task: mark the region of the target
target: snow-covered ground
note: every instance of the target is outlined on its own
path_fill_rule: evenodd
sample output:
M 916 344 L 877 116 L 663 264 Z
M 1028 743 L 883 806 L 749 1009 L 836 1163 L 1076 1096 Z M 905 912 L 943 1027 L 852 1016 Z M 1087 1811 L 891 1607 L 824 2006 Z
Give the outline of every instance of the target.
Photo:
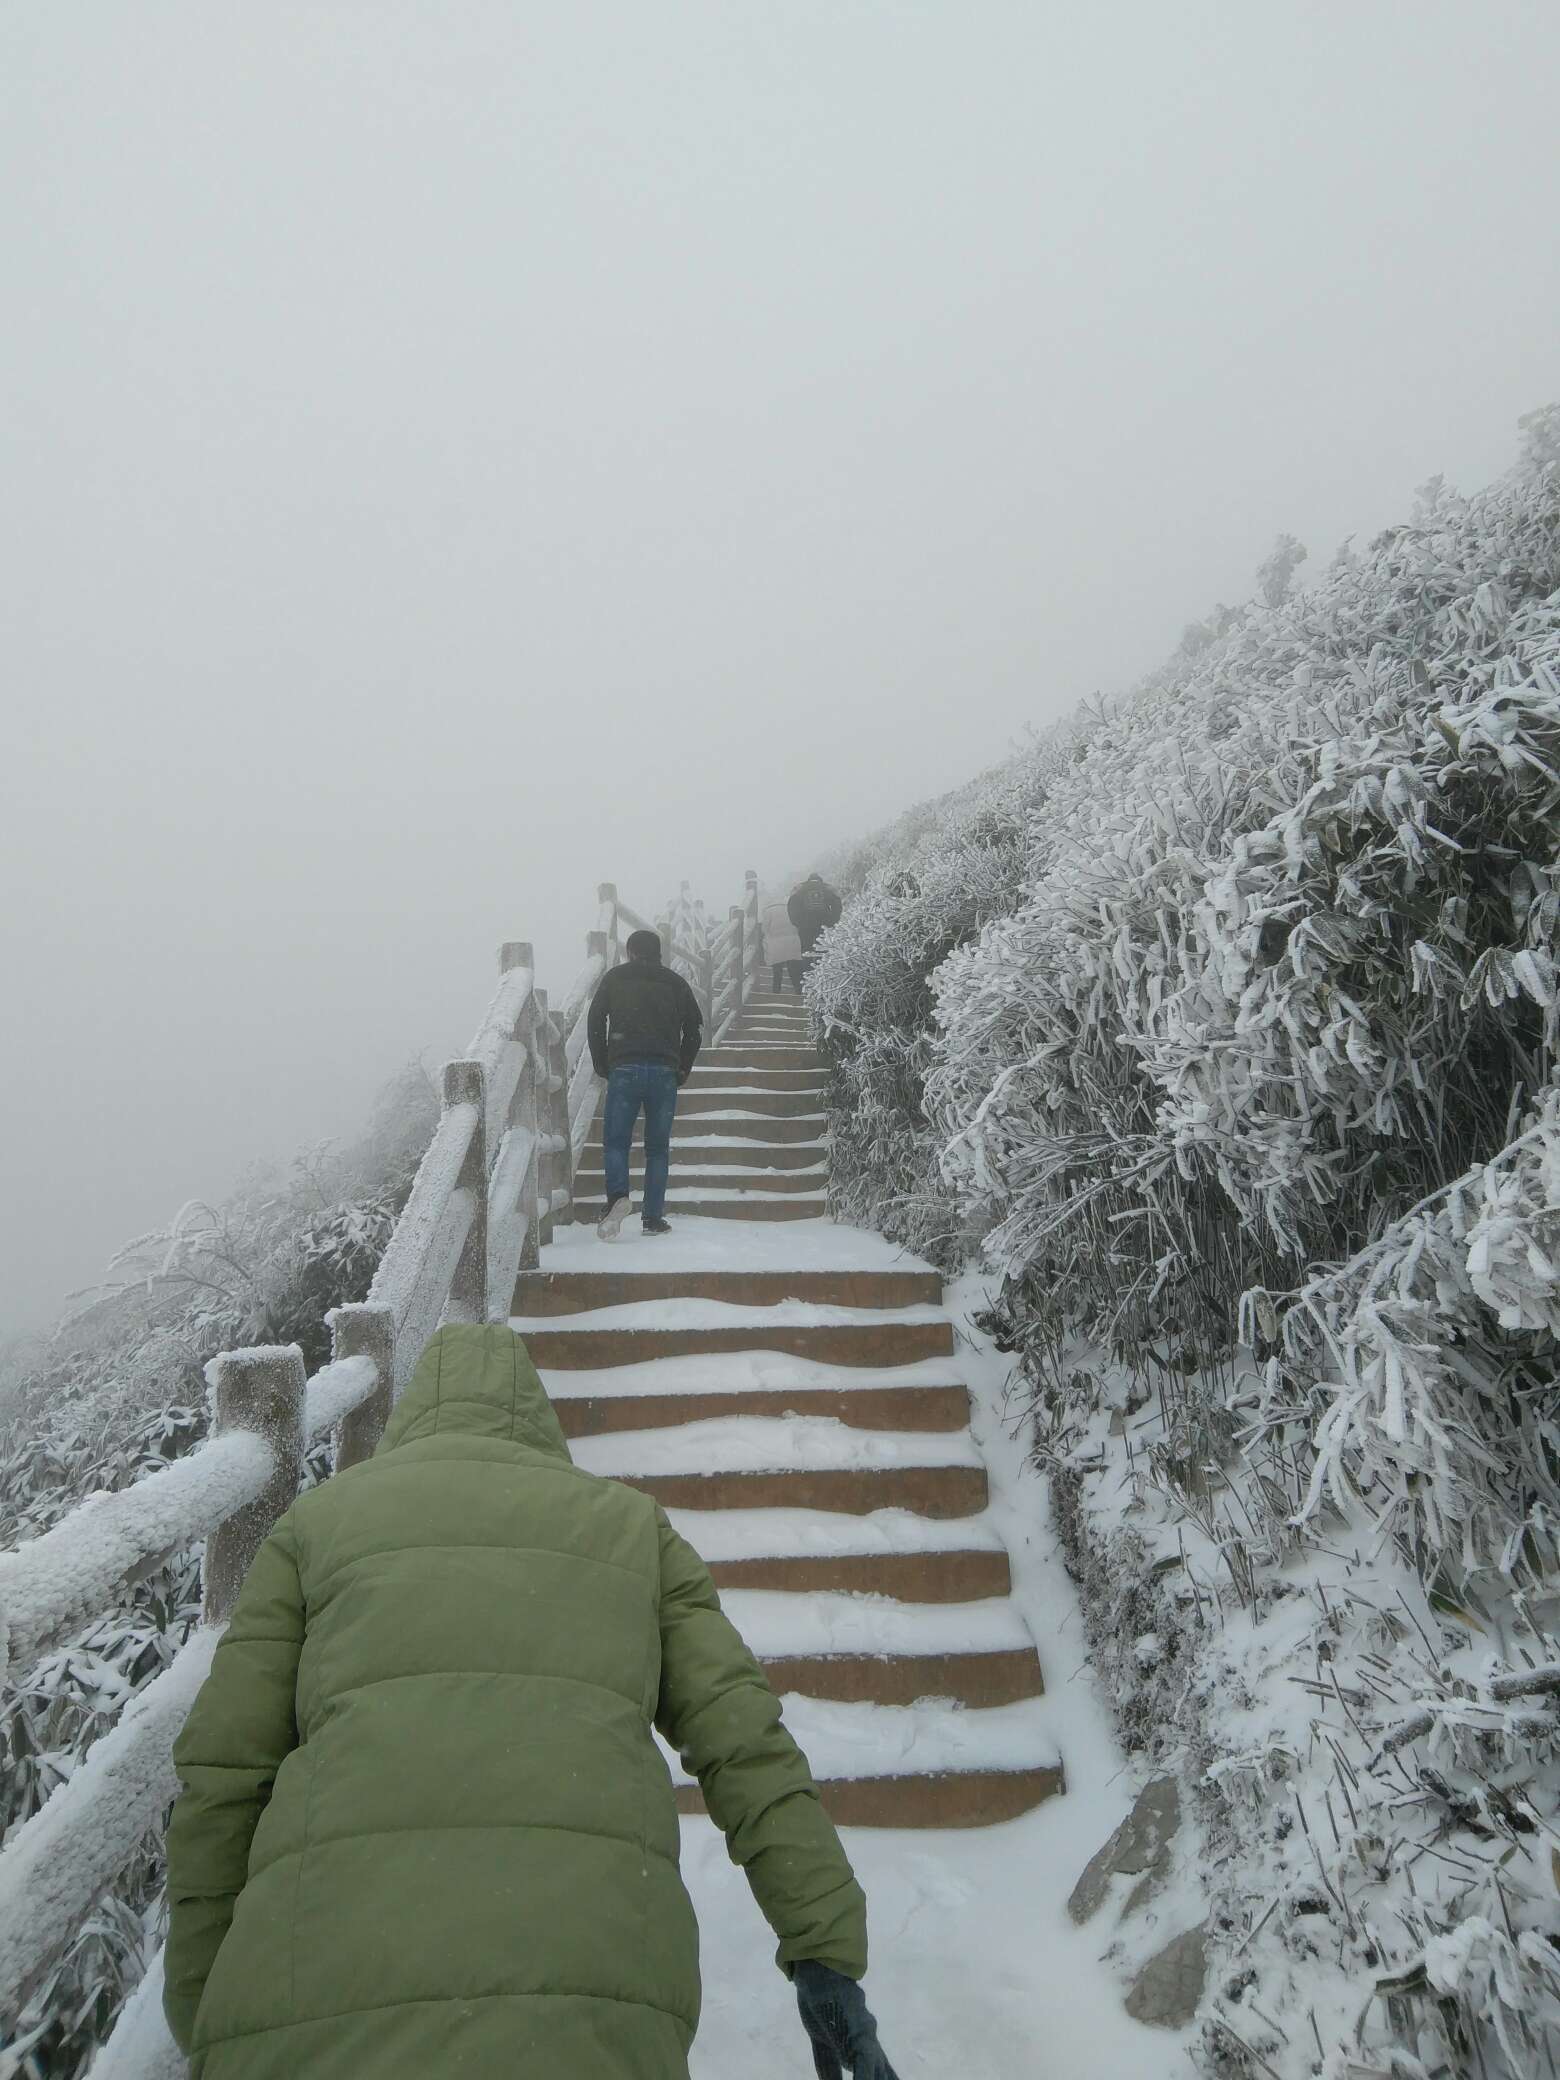
M 616 1243 L 605 1244 L 588 1224 L 564 1226 L 539 1255 L 542 1273 L 713 1271 L 770 1272 L 796 1270 L 837 1271 L 864 1270 L 928 1272 L 933 1268 L 918 1256 L 872 1231 L 837 1224 L 827 1217 L 772 1223 L 689 1217 L 674 1223 L 670 1235 L 648 1238 L 640 1232 L 636 1215 L 629 1220 Z M 698 1167 L 698 1157 L 674 1149 L 670 1177 L 675 1186 L 679 1167 Z

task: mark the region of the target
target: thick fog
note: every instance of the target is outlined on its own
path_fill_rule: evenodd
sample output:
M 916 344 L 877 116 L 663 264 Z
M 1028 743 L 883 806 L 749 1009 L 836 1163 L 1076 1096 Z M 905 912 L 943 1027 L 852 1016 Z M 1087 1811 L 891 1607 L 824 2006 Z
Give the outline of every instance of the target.
M 531 936 L 555 990 L 574 975 L 601 877 L 649 911 L 684 877 L 724 911 L 749 864 L 775 876 L 992 762 L 1026 726 L 1146 671 L 1215 600 L 1243 598 L 1276 531 L 1294 531 L 1318 559 L 1397 516 L 1432 471 L 1472 488 L 1514 458 L 1516 416 L 1560 392 L 1559 10 L 1548 0 L 1062 6 L 1051 0 L 678 0 L 678 5 L 192 0 L 129 8 L 100 3 L 0 13 L 0 599 L 4 657 L 0 1332 L 34 1328 L 125 1239 L 308 1138 L 351 1130 L 389 1071 L 460 1050 L 487 995 L 500 939 Z

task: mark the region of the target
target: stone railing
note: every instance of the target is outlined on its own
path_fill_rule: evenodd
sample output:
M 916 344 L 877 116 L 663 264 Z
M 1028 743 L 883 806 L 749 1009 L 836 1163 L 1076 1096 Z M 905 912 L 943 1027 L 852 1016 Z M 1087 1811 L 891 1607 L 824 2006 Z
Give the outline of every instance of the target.
M 210 1436 L 183 1459 L 121 1491 L 90 1497 L 48 1532 L 0 1558 L 0 1680 L 23 1671 L 57 1640 L 109 1608 L 127 1582 L 204 1538 L 202 1622 L 164 1671 L 137 1693 L 72 1774 L 0 1850 L 0 2042 L 11 2040 L 29 1999 L 148 1834 L 161 1825 L 176 1790 L 171 1750 L 255 1552 L 297 1495 L 308 1447 L 329 1436 L 335 1470 L 370 1457 L 421 1352 L 440 1323 L 507 1319 L 518 1271 L 535 1266 L 557 1223 L 571 1219 L 574 1169 L 600 1098 L 587 1043 L 587 1011 L 596 986 L 644 920 L 603 883 L 583 969 L 555 1012 L 536 983 L 531 945 L 515 941 L 500 949 L 500 980 L 465 1057 L 445 1064 L 441 1115 L 365 1301 L 331 1311 L 332 1360 L 309 1379 L 297 1345 L 226 1352 L 210 1363 Z M 713 937 L 685 888 L 661 929 L 674 961 L 700 992 L 708 1029 L 715 1009 L 729 1021 L 752 986 L 747 919 L 757 917 L 756 876 L 748 875 L 745 899 Z M 91 2080 L 173 2080 L 185 2070 L 161 2017 L 161 1958 L 156 1959 L 93 2065 Z

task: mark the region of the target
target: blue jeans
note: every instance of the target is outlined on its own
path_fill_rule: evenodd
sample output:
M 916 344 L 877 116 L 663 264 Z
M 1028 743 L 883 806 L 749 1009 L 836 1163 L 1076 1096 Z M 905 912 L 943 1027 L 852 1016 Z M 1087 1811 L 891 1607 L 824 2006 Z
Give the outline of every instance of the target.
M 641 1209 L 643 1219 L 662 1218 L 668 1177 L 671 1129 L 677 1103 L 677 1074 L 674 1068 L 661 1062 L 635 1061 L 612 1066 L 608 1075 L 603 1124 L 605 1187 L 607 1201 L 628 1196 L 630 1147 L 639 1110 L 644 1109 L 645 1175 Z

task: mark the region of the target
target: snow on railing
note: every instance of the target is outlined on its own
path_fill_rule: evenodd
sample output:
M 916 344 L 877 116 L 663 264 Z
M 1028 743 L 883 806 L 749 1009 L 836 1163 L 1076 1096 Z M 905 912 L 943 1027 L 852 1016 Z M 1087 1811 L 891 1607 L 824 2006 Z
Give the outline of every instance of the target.
M 130 1700 L 117 1723 L 0 1852 L 0 2018 L 14 2018 L 99 1897 L 163 1816 L 175 1792 L 171 1749 L 254 1554 L 298 1493 L 307 1443 L 333 1433 L 336 1469 L 369 1457 L 422 1349 L 440 1322 L 506 1319 L 517 1279 L 572 1210 L 575 1163 L 596 1115 L 600 1092 L 586 1044 L 589 1002 L 633 930 L 652 928 L 604 882 L 583 968 L 553 1016 L 525 941 L 501 948 L 499 981 L 465 1057 L 445 1065 L 441 1116 L 366 1299 L 331 1311 L 333 1359 L 309 1380 L 296 1345 L 223 1353 L 206 1370 L 212 1398 L 211 1436 L 183 1459 L 119 1492 L 89 1497 L 50 1531 L 0 1558 L 0 1676 L 25 1669 L 56 1637 L 108 1607 L 123 1585 L 203 1537 L 203 1623 L 163 1673 Z M 661 927 L 670 958 L 695 986 L 709 1027 L 716 1012 L 727 1026 L 753 988 L 759 949 L 756 876 L 748 874 L 745 900 L 716 935 L 685 887 Z M 160 2017 L 161 1958 L 155 1959 L 93 2067 L 94 2080 L 166 2080 L 184 2070 Z

